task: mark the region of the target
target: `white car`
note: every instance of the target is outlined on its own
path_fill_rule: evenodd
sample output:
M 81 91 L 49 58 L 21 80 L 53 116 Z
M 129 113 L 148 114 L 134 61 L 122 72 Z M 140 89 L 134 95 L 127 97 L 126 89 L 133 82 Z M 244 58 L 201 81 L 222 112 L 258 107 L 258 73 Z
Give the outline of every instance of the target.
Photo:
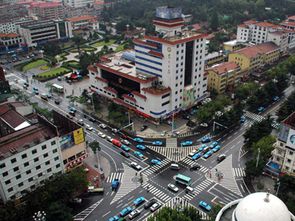
M 106 136 L 106 140 L 110 142 L 111 142 L 113 138 L 109 136 Z
M 104 139 L 105 137 L 106 139 L 106 135 L 103 133 L 102 132 L 99 136 Z
M 153 212 L 160 208 L 162 205 L 160 202 L 156 202 L 158 203 L 155 203 L 151 206 L 150 211 Z
M 195 148 L 193 151 L 189 153 L 190 158 L 191 157 L 195 155 L 196 152 L 197 154 L 197 150 Z
M 141 170 L 142 168 L 140 165 L 135 162 L 131 162 L 130 165 L 130 166 L 136 170 Z
M 175 193 L 179 191 L 179 188 L 177 187 L 173 184 L 169 183 L 168 185 L 168 189 L 172 190 L 171 191 L 175 192 Z
M 100 124 L 99 127 L 103 128 L 101 129 L 106 129 L 108 127 L 104 124 Z
M 94 130 L 93 129 L 93 127 L 89 126 L 91 125 L 86 124 L 86 129 L 90 131 Z
M 126 140 L 122 140 L 122 143 L 126 145 L 130 145 L 130 142 L 129 141 L 125 139 Z
M 131 220 L 136 217 L 141 213 L 141 211 L 137 209 L 134 210 L 130 213 L 128 217 L 129 217 L 130 221 Z

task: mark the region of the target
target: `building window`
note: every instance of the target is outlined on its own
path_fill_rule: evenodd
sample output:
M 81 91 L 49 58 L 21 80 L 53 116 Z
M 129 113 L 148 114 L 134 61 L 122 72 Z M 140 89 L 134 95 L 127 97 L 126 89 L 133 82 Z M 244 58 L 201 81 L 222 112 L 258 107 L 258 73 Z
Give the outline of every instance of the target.
M 290 150 L 289 155 L 293 155 L 293 152 L 291 151 Z
M 21 175 L 17 175 L 16 178 L 16 179 L 20 179 L 21 177 Z
M 40 173 L 39 172 L 38 177 L 40 177 L 44 174 Z
M 23 185 L 23 182 L 22 182 L 17 185 L 20 187 L 24 186 Z
M 59 160 L 59 157 L 58 156 L 54 158 L 55 161 Z
M 15 173 L 17 171 L 19 170 L 19 167 L 16 167 L 13 169 Z
M 13 190 L 12 186 L 11 188 L 10 188 L 6 191 L 11 192 L 13 191 Z
M 16 158 L 12 158 L 14 159 L 11 159 L 11 163 L 15 163 L 16 162 Z
M 20 157 L 22 157 L 22 159 L 27 158 L 27 154 L 24 154 Z
M 42 150 L 45 150 L 46 149 L 46 145 L 43 145 L 42 148 Z
M 32 154 L 36 154 L 37 152 L 37 150 L 35 148 L 33 151 L 32 149 Z
M 56 143 L 56 141 L 52 141 L 51 144 L 51 145 L 55 145 Z
M 59 168 L 60 166 L 60 164 L 58 164 L 57 163 L 56 168 Z
M 11 181 L 10 180 L 6 180 L 5 183 L 7 185 L 11 183 Z
M 27 175 L 31 173 L 31 170 L 29 170 L 27 171 L 26 172 Z
M 36 168 L 36 170 L 39 170 L 41 167 L 39 164 Z
M 30 182 L 34 181 L 33 180 L 33 177 L 31 177 L 27 180 Z
M 1 169 L 5 167 L 5 163 L 1 163 L 3 164 L 0 164 L 0 169 Z
M 57 149 L 55 149 L 51 152 L 56 153 L 57 151 Z
M 24 165 L 25 167 L 29 166 L 29 162 L 25 162 Z
M 45 165 L 49 165 L 50 163 L 50 161 L 46 161 L 45 164 Z
M 34 162 L 38 162 L 39 160 L 37 156 L 35 159 L 34 157 Z
M 46 170 L 48 171 L 47 172 L 49 173 L 53 170 L 50 168 Z
M 1 175 L 4 177 L 8 175 L 8 172 L 5 172 Z
M 42 156 L 45 158 L 48 157 L 48 153 L 46 153 Z

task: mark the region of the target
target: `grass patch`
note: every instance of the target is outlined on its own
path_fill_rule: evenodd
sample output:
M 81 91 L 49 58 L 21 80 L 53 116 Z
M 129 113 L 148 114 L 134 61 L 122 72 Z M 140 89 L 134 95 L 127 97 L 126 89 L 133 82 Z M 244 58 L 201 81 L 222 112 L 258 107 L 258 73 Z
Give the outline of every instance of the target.
M 115 52 L 119 52 L 124 50 L 125 45 L 127 45 L 127 43 L 123 44 L 121 44 L 116 48 Z
M 97 42 L 92 44 L 90 44 L 90 46 L 95 47 L 95 48 L 105 46 L 103 45 L 109 46 L 115 43 L 115 40 L 109 40 L 108 42 L 102 41 Z
M 79 62 L 72 60 L 70 61 L 64 62 L 62 66 L 67 67 L 65 68 L 69 68 L 80 69 L 81 67 L 79 63 Z
M 71 69 L 63 67 L 57 67 L 59 68 L 54 68 L 48 71 L 38 74 L 35 78 L 40 81 L 46 81 L 57 77 L 68 73 L 71 72 Z
M 86 52 L 93 52 L 97 49 L 93 47 L 89 47 L 83 46 L 85 47 L 81 47 L 80 50 Z M 78 49 L 76 48 L 71 50 L 69 51 L 73 53 L 78 53 Z
M 66 60 L 66 56 L 70 54 L 68 52 L 64 52 L 55 56 L 55 59 L 57 59 L 59 55 L 59 59 L 58 60 L 59 62 L 64 61 Z
M 38 59 L 38 60 L 33 61 L 27 64 L 22 67 L 22 71 L 27 71 L 32 69 L 35 68 L 45 65 L 49 64 L 48 63 L 46 60 L 42 59 Z
M 43 66 L 42 67 L 41 65 L 40 70 L 43 70 L 44 71 L 49 69 L 50 67 L 46 65 Z

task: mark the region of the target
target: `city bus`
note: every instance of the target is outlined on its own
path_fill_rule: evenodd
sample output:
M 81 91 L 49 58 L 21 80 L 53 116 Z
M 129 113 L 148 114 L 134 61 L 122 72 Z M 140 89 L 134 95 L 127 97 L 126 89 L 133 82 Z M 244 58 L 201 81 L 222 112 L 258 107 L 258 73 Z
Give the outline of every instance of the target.
M 175 178 L 177 180 L 175 181 L 181 184 L 188 185 L 192 184 L 191 183 L 191 178 L 187 176 L 181 174 L 177 174 Z
M 64 93 L 64 88 L 61 86 L 57 84 L 52 84 L 52 90 L 59 93 Z

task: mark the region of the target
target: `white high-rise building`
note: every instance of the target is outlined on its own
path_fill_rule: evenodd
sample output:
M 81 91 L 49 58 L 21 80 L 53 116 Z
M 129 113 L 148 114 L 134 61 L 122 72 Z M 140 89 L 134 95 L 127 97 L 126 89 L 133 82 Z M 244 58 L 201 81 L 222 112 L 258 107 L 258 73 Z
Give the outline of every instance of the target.
M 75 8 L 84 7 L 88 5 L 92 5 L 94 4 L 94 0 L 65 0 L 64 2 L 65 4 Z
M 186 29 L 184 22 L 181 16 L 182 12 L 181 8 L 159 7 L 156 12 L 156 17 L 153 22 L 157 35 L 151 36 L 144 36 L 144 38 L 134 40 L 135 45 L 134 50 L 120 54 L 120 53 L 103 58 L 100 62 L 89 68 L 91 73 L 92 81 L 91 90 L 112 99 L 117 103 L 134 110 L 138 113 L 146 117 L 157 119 L 169 117 L 174 113 L 181 110 L 185 110 L 196 104 L 207 96 L 207 78 L 204 72 L 206 41 L 206 34 L 202 34 Z

